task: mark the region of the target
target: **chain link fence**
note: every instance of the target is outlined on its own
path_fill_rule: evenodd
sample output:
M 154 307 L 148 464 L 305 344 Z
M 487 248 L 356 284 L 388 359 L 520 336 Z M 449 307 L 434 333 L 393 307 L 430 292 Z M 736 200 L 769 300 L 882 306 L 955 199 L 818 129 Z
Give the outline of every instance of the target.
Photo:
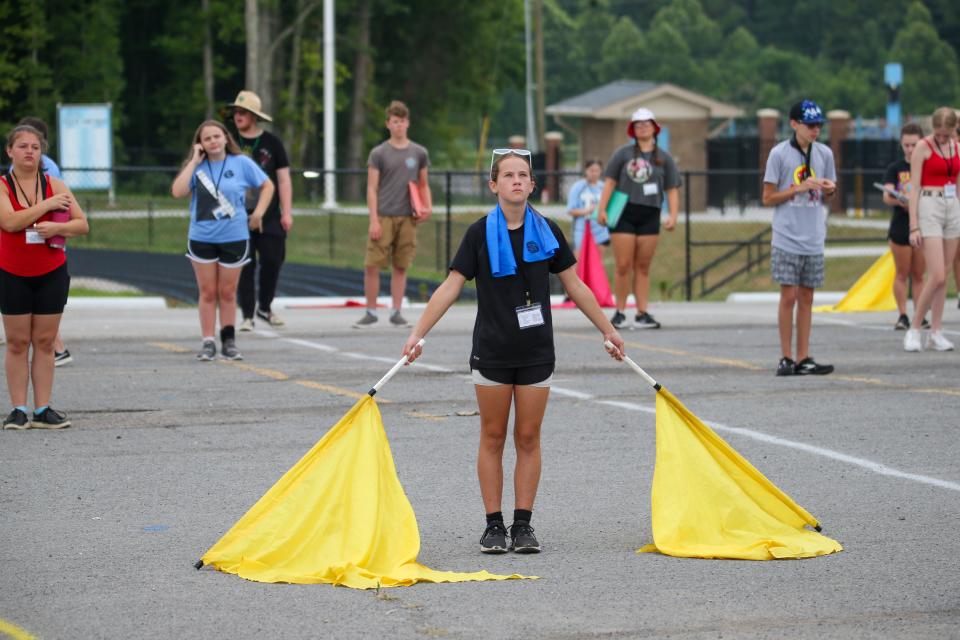
M 679 225 L 673 233 L 662 232 L 651 274 L 651 296 L 655 299 L 719 298 L 731 290 L 768 290 L 772 288 L 765 259 L 768 254 L 771 211 L 760 204 L 761 174 L 755 170 L 684 172 Z M 91 222 L 89 236 L 71 239 L 70 246 L 109 251 L 184 253 L 190 214 L 188 200 L 171 197 L 170 186 L 178 168 L 158 165 L 152 167 L 118 167 L 112 170 L 114 189 L 110 192 L 84 190 L 81 170 L 69 169 L 76 178 L 72 189 Z M 294 227 L 287 242 L 287 261 L 362 270 L 369 222 L 365 203 L 366 169 L 344 169 L 331 172 L 310 168 L 291 170 L 294 199 Z M 432 170 L 430 176 L 434 213 L 419 229 L 417 254 L 410 276 L 440 281 L 467 227 L 496 204 L 487 184 L 487 172 Z M 841 170 L 839 199 L 843 212 L 830 216 L 829 245 L 845 244 L 871 245 L 871 252 L 884 244 L 889 211 L 872 182 L 882 180 L 882 171 Z M 539 210 L 556 221 L 568 235 L 571 221 L 566 212 L 566 197 L 579 172 L 538 172 L 537 183 L 548 188 L 545 196 L 540 186 L 531 199 Z M 842 268 L 828 268 L 828 288 L 846 289 L 854 272 L 863 272 L 873 258 L 865 254 L 843 260 Z M 336 190 L 336 206 L 326 208 L 325 177 L 332 173 Z M 613 255 L 607 250 L 604 259 L 612 281 Z

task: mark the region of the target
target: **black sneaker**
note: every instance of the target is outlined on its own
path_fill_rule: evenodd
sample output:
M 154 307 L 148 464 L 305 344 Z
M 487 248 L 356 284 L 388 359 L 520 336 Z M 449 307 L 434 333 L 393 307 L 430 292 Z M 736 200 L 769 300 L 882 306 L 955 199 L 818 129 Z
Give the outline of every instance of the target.
M 487 526 L 480 540 L 480 549 L 482 553 L 491 554 L 502 554 L 508 552 L 506 540 L 507 531 L 503 522 L 493 522 Z
M 62 352 L 55 352 L 55 356 L 54 361 L 55 367 L 59 367 L 70 363 L 73 361 L 69 350 L 66 349 Z
M 228 360 L 242 360 L 243 357 L 237 346 L 234 338 L 228 338 L 222 341 L 221 355 Z
M 923 329 L 930 329 L 930 324 L 927 318 L 922 319 L 921 328 Z
M 395 310 L 391 315 L 389 319 L 392 326 L 399 327 L 407 327 L 410 325 L 405 318 L 401 314 L 399 310 Z
M 14 409 L 6 418 L 3 423 L 3 429 L 8 430 L 24 430 L 30 428 L 30 423 L 26 414 L 26 413 L 19 409 Z
M 510 528 L 510 535 L 511 541 L 510 546 L 510 550 L 522 554 L 530 554 L 539 553 L 541 550 L 540 544 L 534 534 L 534 529 L 528 522 L 522 521 L 515 521 Z
M 790 357 L 782 357 L 778 364 L 776 372 L 776 376 L 790 376 L 795 375 L 796 364 Z
M 908 330 L 910 327 L 910 322 L 908 316 L 905 314 L 901 314 L 898 320 L 895 325 L 894 330 Z
M 626 323 L 626 316 L 622 312 L 617 310 L 611 319 L 611 322 L 615 329 L 620 329 L 624 327 Z
M 662 325 L 654 319 L 648 312 L 643 312 L 635 316 L 635 329 L 659 329 Z
M 48 406 L 42 413 L 38 414 L 34 412 L 32 417 L 31 426 L 36 429 L 59 429 L 71 426 L 71 422 L 67 419 L 65 415 L 54 410 Z
M 807 357 L 795 365 L 795 375 L 824 375 L 834 372 L 834 365 L 822 365 L 815 362 L 812 357 Z

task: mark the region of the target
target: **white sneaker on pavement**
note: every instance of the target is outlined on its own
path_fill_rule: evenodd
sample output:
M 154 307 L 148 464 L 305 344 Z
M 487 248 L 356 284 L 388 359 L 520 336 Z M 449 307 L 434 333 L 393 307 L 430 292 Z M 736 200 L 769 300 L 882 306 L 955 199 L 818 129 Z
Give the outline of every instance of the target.
M 926 348 L 935 351 L 952 351 L 955 347 L 953 343 L 942 334 L 942 331 L 938 330 L 939 331 L 930 331 L 927 335 L 926 344 Z
M 908 352 L 919 352 L 923 350 L 920 331 L 912 328 L 906 331 L 904 336 L 903 345 L 904 350 Z

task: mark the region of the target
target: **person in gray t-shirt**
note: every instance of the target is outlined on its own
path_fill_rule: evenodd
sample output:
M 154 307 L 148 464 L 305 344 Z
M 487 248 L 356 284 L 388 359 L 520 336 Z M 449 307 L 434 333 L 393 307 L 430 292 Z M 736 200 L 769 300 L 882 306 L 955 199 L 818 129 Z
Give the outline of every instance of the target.
M 771 266 L 773 279 L 780 284 L 778 324 L 782 353 L 776 372 L 776 376 L 832 373 L 834 366 L 817 364 L 809 354 L 814 289 L 823 285 L 824 273 L 824 247 L 826 232 L 826 211 L 823 202 L 836 192 L 836 171 L 832 152 L 829 147 L 816 141 L 824 121 L 822 110 L 815 102 L 805 100 L 791 107 L 789 118 L 795 135 L 775 146 L 768 156 L 764 178 L 762 200 L 763 206 L 774 206 Z M 796 307 L 796 362 L 791 358 L 794 311 Z
M 428 181 L 429 156 L 426 149 L 407 138 L 409 123 L 409 111 L 402 102 L 393 101 L 386 110 L 386 126 L 390 133 L 390 138 L 373 149 L 368 158 L 367 202 L 369 218 L 368 238 L 365 261 L 364 288 L 367 310 L 363 317 L 352 326 L 359 328 L 375 326 L 377 322 L 376 303 L 380 288 L 380 270 L 392 264 L 391 289 L 392 302 L 391 325 L 407 326 L 400 310 L 406 285 L 407 272 L 415 257 L 417 225 L 425 221 L 432 211 L 432 197 Z
M 632 114 L 626 133 L 634 140 L 616 150 L 608 163 L 598 209 L 598 223 L 609 225 L 615 261 L 614 285 L 617 309 L 610 322 L 619 329 L 628 324 L 625 312 L 628 295 L 633 292 L 636 304 L 636 313 L 632 327 L 640 329 L 657 329 L 661 326 L 647 310 L 649 291 L 649 270 L 659 240 L 661 209 L 665 199 L 668 205 L 669 215 L 663 226 L 668 232 L 674 230 L 679 212 L 679 190 L 681 179 L 673 158 L 658 146 L 657 137 L 662 129 L 649 109 L 639 108 Z M 607 219 L 607 207 L 615 191 L 626 195 L 627 200 L 618 219 Z

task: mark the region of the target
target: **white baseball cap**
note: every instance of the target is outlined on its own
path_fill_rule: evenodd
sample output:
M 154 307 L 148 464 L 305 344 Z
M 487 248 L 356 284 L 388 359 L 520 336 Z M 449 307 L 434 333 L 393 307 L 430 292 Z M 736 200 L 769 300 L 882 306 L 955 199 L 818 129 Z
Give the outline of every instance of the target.
M 659 134 L 661 130 L 661 126 L 657 122 L 653 113 L 650 109 L 644 108 L 638 108 L 632 115 L 627 128 L 627 135 L 630 137 L 635 137 L 634 130 L 634 123 L 641 121 L 651 121 L 655 128 L 655 134 Z

